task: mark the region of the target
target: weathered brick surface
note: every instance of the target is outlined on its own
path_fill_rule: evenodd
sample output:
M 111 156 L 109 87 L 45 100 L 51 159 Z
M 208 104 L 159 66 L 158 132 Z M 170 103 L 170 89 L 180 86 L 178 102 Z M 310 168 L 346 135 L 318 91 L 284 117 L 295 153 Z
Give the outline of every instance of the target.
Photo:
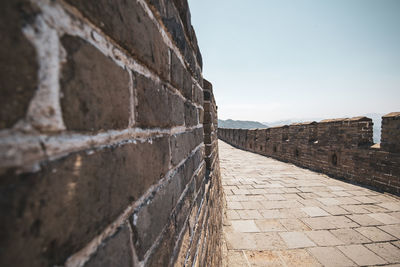
M 1 82 L 0 103 L 0 129 L 12 127 L 17 121 L 24 118 L 28 109 L 29 103 L 33 96 L 38 86 L 38 78 L 37 73 L 38 69 L 38 65 L 36 52 L 33 46 L 24 35 L 21 28 L 28 22 L 34 20 L 35 14 L 39 11 L 28 1 L 20 0 L 18 1 L 1 1 L 0 6 L 1 13 L 0 20 L 0 34 L 2 41 L 0 48 L 0 78 Z
M 400 155 L 397 150 L 399 131 L 398 113 L 392 113 L 383 117 L 382 128 L 382 139 L 381 148 L 377 148 L 372 141 L 372 119 L 361 117 L 346 119 L 325 120 L 318 123 L 314 122 L 310 123 L 293 124 L 289 126 L 276 127 L 265 129 L 254 129 L 250 130 L 238 129 L 218 129 L 219 135 L 221 139 L 241 148 L 264 155 L 290 162 L 337 177 L 374 187 L 391 193 L 400 194 L 400 171 L 398 167 L 400 162 Z
M 172 156 L 171 160 L 173 165 L 177 165 L 183 158 L 187 157 L 192 150 L 202 142 L 203 134 L 203 132 L 201 128 L 197 129 L 196 129 L 191 132 L 187 132 L 171 136 L 171 144 Z
M 111 147 L 92 152 L 80 152 L 53 162 L 43 163 L 41 171 L 37 173 L 18 175 L 7 173 L 1 177 L 2 207 L 2 213 L 9 215 L 2 222 L 1 247 L 9 249 L 15 253 L 19 251 L 26 251 L 26 255 L 31 257 L 17 257 L 11 254 L 6 257 L 11 257 L 1 264 L 7 266 L 26 265 L 25 259 L 38 259 L 31 262 L 31 266 L 41 266 L 51 264 L 60 264 L 71 254 L 102 231 L 106 225 L 110 223 L 131 203 L 136 200 L 153 184 L 157 182 L 168 170 L 169 152 L 168 138 L 164 137 L 147 142 L 134 144 L 129 143 Z M 151 161 L 151 169 L 147 166 Z
M 191 24 L 187 1 L 142 0 L 138 1 L 109 0 L 91 1 L 74 0 L 41 2 L 19 0 L 0 4 L 1 33 L 4 40 L 0 53 L 3 64 L 0 68 L 0 76 L 5 82 L 0 101 L 3 108 L 0 112 L 0 229 L 0 266 L 136 266 L 168 266 L 194 263 L 201 266 L 217 266 L 221 264 L 222 197 L 217 144 L 217 109 L 210 82 L 206 82 L 204 89 L 201 71 L 202 61 L 195 34 Z M 32 121 L 46 121 L 48 128 L 34 128 Z M 52 107 L 44 112 L 32 112 L 32 106 L 37 109 Z M 26 39 L 27 29 L 32 31 Z M 20 120 L 17 128 L 11 128 Z M 27 114 L 30 120 L 23 120 Z
M 87 42 L 79 38 L 66 35 L 60 40 L 67 53 L 67 62 L 63 65 L 62 72 L 61 86 L 62 94 L 61 103 L 64 122 L 68 130 L 86 131 L 114 129 L 122 129 L 127 127 L 129 122 L 130 112 L 129 79 L 128 73 Z
M 381 142 L 381 148 L 387 151 L 396 153 L 400 153 L 400 112 L 393 112 L 382 117 L 382 125 Z
M 133 261 L 133 257 L 131 247 L 131 234 L 129 229 L 127 225 L 123 225 L 116 233 L 107 240 L 102 245 L 98 250 L 94 256 L 84 265 L 87 267 L 110 266 L 122 266 L 131 267 L 135 266 Z
M 137 94 L 138 102 L 136 106 L 136 115 L 137 113 L 136 121 L 139 126 L 146 127 L 167 127 L 183 125 L 185 120 L 184 105 L 184 101 L 177 95 L 172 92 L 164 85 L 154 81 L 141 75 L 135 75 L 135 79 L 134 83 L 137 90 Z
M 68 0 L 66 1 L 78 8 L 87 18 L 103 30 L 107 34 L 123 47 L 165 79 L 167 79 L 169 71 L 168 58 L 168 46 L 163 42 L 161 34 L 155 24 L 145 12 L 141 5 L 136 1 L 128 1 L 120 0 L 116 1 L 104 0 L 86 1 L 88 0 Z

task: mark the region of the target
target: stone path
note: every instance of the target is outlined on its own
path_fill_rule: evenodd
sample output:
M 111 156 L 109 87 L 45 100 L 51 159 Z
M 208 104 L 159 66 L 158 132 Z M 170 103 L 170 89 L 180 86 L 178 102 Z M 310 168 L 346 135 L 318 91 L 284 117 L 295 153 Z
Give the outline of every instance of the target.
M 349 266 L 382 265 L 400 266 L 400 199 L 334 179 L 327 176 L 259 155 L 237 149 L 219 140 L 220 160 L 223 186 L 227 205 L 225 211 L 224 230 L 226 261 L 224 266 Z

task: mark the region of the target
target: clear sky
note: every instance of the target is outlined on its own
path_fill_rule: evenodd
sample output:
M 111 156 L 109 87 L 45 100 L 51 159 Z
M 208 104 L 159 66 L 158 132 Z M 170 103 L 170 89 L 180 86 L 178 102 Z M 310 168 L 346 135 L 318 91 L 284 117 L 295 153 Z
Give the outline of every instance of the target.
M 220 119 L 256 120 L 264 122 L 292 118 L 327 118 L 362 115 L 368 113 L 387 113 L 393 111 L 400 111 L 400 0 L 196 0 L 188 0 L 191 9 L 192 19 L 203 58 L 203 76 L 213 83 Z

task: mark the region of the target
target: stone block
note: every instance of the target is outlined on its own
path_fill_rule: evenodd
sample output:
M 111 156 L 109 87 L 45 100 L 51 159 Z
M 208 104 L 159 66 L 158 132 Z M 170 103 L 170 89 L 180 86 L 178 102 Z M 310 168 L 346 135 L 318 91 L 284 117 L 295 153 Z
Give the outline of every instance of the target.
M 62 67 L 61 90 L 62 95 L 61 100 L 62 111 L 64 122 L 68 130 L 81 131 L 92 131 L 127 128 L 131 114 L 130 109 L 129 76 L 127 72 L 89 43 L 77 37 L 66 35 L 62 37 L 61 42 L 67 53 L 67 61 Z
M 201 127 L 190 132 L 186 132 L 179 134 L 173 135 L 171 138 L 172 161 L 173 165 L 177 164 L 184 158 L 197 146 L 202 142 L 203 135 L 203 131 Z
M 185 119 L 185 126 L 188 127 L 196 126 L 198 123 L 198 117 L 197 108 L 188 101 L 186 101 L 184 105 Z
M 1 13 L 0 20 L 0 35 L 2 38 L 2 44 L 0 48 L 0 79 L 2 82 L 0 97 L 0 129 L 11 128 L 19 120 L 25 117 L 30 101 L 34 95 L 38 85 L 38 68 L 37 55 L 35 49 L 25 36 L 22 31 L 23 26 L 33 21 L 38 11 L 30 1 L 24 0 L 16 1 L 1 1 L 0 6 Z
M 95 254 L 91 256 L 89 260 L 83 265 L 86 267 L 109 266 L 120 266 L 133 267 L 134 265 L 132 251 L 131 246 L 132 248 L 131 235 L 128 227 L 125 223 L 114 235 L 105 240 L 103 244 L 98 248 Z
M 134 79 L 134 85 L 137 91 L 136 115 L 137 113 L 136 121 L 137 125 L 143 127 L 159 127 L 161 128 L 184 125 L 184 101 L 177 95 L 173 93 L 163 85 L 141 75 L 137 74 Z
M 129 1 L 119 0 L 115 1 L 103 0 L 67 0 L 67 2 L 79 9 L 90 21 L 100 28 L 120 45 L 139 60 L 162 77 L 167 80 L 169 76 L 169 59 L 168 48 L 163 39 L 157 25 L 152 20 L 146 13 L 139 2 L 135 1 Z
M 151 185 L 157 182 L 164 176 L 168 169 L 169 157 L 169 146 L 167 137 L 154 138 L 151 142 L 138 143 L 128 142 L 91 151 L 84 151 L 71 154 L 55 161 L 43 162 L 40 171 L 35 173 L 28 173 L 17 175 L 10 172 L 3 174 L 0 180 L 1 204 L 1 213 L 8 215 L 0 221 L 1 237 L 0 246 L 4 254 L 1 258 L 3 266 L 42 266 L 63 264 L 66 258 L 84 246 L 122 213 L 127 206 L 145 193 Z M 151 169 L 147 166 L 151 161 Z

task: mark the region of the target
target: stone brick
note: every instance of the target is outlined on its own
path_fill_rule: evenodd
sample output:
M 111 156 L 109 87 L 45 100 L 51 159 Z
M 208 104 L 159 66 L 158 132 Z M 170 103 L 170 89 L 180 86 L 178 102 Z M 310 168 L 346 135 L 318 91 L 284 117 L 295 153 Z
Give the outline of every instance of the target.
M 2 44 L 0 48 L 0 79 L 2 82 L 0 97 L 0 129 L 9 128 L 13 126 L 17 121 L 24 118 L 28 109 L 29 104 L 38 86 L 38 65 L 36 52 L 34 47 L 27 39 L 22 32 L 22 28 L 25 24 L 33 21 L 37 12 L 35 6 L 28 1 L 24 0 L 16 1 L 1 1 L 0 6 L 1 13 L 0 20 L 0 35 L 2 39 Z
M 123 47 L 166 80 L 169 76 L 169 59 L 168 48 L 164 42 L 160 33 L 157 27 L 137 1 L 129 1 L 119 0 L 115 1 L 105 0 L 66 0 L 77 8 L 92 22 Z
M 185 123 L 186 127 L 190 127 L 195 126 L 198 124 L 198 117 L 197 108 L 188 101 L 184 103 L 185 111 Z
M 163 228 L 167 223 L 172 211 L 176 204 L 183 190 L 180 183 L 182 176 L 182 172 L 177 172 L 167 183 L 166 185 L 158 189 L 153 199 L 147 202 L 148 204 L 139 210 L 140 211 L 132 216 L 138 219 L 133 219 L 136 231 L 136 239 L 135 244 L 139 260 L 143 260 L 144 255 L 161 232 Z
M 177 164 L 185 157 L 197 146 L 202 142 L 203 134 L 203 129 L 202 131 L 201 127 L 190 132 L 187 132 L 171 136 L 171 140 L 172 160 L 173 165 Z
M 131 245 L 131 235 L 127 225 L 123 225 L 116 233 L 105 241 L 97 251 L 94 255 L 92 255 L 88 262 L 85 263 L 84 267 L 110 266 L 121 266 L 132 267 L 134 266 Z
M 171 224 L 167 225 L 166 229 L 161 238 L 161 241 L 151 255 L 148 261 L 146 266 L 156 267 L 161 266 L 168 266 L 169 264 L 176 241 L 176 239 L 179 233 L 178 228 L 177 230 L 174 224 L 175 223 L 169 223 Z
M 189 100 L 193 99 L 192 98 L 192 79 L 190 74 L 181 63 L 178 58 L 172 50 L 171 52 L 171 83 L 180 91 L 183 96 Z
M 67 35 L 62 37 L 61 41 L 63 46 L 67 52 L 67 61 L 62 67 L 61 90 L 62 93 L 61 102 L 63 117 L 67 129 L 79 131 L 91 131 L 126 128 L 129 122 L 130 110 L 129 76 L 127 72 L 112 61 L 93 46 L 82 39 Z
M 9 215 L 0 221 L 1 237 L 0 246 L 5 253 L 1 258 L 3 266 L 44 266 L 58 264 L 62 264 L 69 255 L 81 248 L 116 218 L 131 203 L 139 198 L 150 186 L 158 181 L 167 172 L 169 159 L 169 151 L 168 138 L 163 137 L 147 142 L 134 144 L 130 142 L 93 151 L 74 153 L 56 161 L 43 163 L 41 172 L 16 175 L 9 172 L 3 175 L 0 180 L 1 213 Z M 152 162 L 152 167 L 148 169 L 148 162 Z
M 136 75 L 134 82 L 137 92 L 136 115 L 137 113 L 136 122 L 138 126 L 147 127 L 160 127 L 162 128 L 183 125 L 185 120 L 184 115 L 185 115 L 184 102 L 179 96 L 173 93 L 163 85 L 155 82 L 148 78 L 141 75 Z

